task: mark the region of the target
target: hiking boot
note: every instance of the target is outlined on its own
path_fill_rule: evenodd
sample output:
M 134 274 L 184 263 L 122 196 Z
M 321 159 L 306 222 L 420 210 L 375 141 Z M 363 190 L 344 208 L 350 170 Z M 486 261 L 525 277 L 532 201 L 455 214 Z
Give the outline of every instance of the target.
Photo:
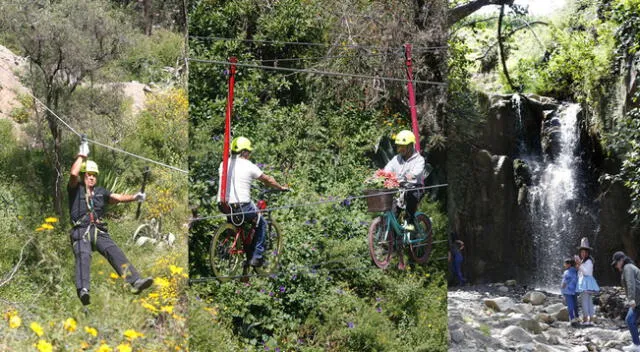
M 141 278 L 136 280 L 132 285 L 131 292 L 134 294 L 138 294 L 142 292 L 144 290 L 150 287 L 153 283 L 153 278 L 149 277 L 143 279 Z
M 88 289 L 84 288 L 82 288 L 78 293 L 79 298 L 84 306 L 89 305 L 90 303 L 90 295 Z

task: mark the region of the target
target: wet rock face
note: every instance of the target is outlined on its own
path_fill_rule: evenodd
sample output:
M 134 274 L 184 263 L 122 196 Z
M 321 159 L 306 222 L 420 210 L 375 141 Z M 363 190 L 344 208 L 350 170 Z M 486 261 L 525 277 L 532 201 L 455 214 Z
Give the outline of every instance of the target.
M 557 159 L 560 148 L 561 105 L 553 99 L 531 95 L 521 96 L 518 101 L 513 95 L 494 95 L 480 99 L 485 118 L 465 142 L 452 142 L 447 147 L 448 214 L 451 226 L 465 243 L 463 274 L 474 283 L 493 282 L 515 277 L 519 282 L 534 284 L 532 272 L 537 260 L 534 243 L 539 219 L 532 219 L 531 208 L 535 201 L 531 194 L 537 168 L 522 152 L 533 153 L 536 162 Z M 627 210 L 629 203 L 628 191 L 620 182 L 604 180 L 604 169 L 612 175 L 617 171 L 610 160 L 607 165 L 598 137 L 591 134 L 587 122 L 589 117 L 582 113 L 578 115 L 580 147 L 575 154 L 580 187 L 584 187 L 576 199 L 568 200 L 565 208 L 575 220 L 575 228 L 570 231 L 578 237 L 587 236 L 595 249 L 592 254 L 595 258 L 595 278 L 603 285 L 616 285 L 619 279 L 608 265 L 612 252 L 623 249 L 633 258 L 640 258 L 640 228 L 634 228 Z M 559 262 L 564 258 L 548 258 Z

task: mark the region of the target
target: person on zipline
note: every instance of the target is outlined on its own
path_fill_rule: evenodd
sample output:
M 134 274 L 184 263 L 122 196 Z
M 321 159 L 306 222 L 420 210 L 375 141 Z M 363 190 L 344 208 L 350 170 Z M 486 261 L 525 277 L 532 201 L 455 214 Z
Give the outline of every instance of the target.
M 90 268 L 92 253 L 95 249 L 107 259 L 116 272 L 130 284 L 132 293 L 138 294 L 153 284 L 153 277 L 141 278 L 135 267 L 131 264 L 122 251 L 110 237 L 107 231 L 107 225 L 102 220 L 108 204 L 113 204 L 123 202 L 144 201 L 146 197 L 144 193 L 139 192 L 134 195 L 112 193 L 103 187 L 96 186 L 99 173 L 98 166 L 93 160 L 87 160 L 89 152 L 88 142 L 84 140 L 80 144 L 79 152 L 71 168 L 69 182 L 67 187 L 71 220 L 73 225 L 70 236 L 75 258 L 75 281 L 78 297 L 84 306 L 90 304 Z
M 421 188 L 424 184 L 424 178 L 425 160 L 415 149 L 416 139 L 414 133 L 408 130 L 402 130 L 395 136 L 395 142 L 398 154 L 389 161 L 384 168 L 384 171 L 395 173 L 398 180 L 401 186 L 407 189 L 404 194 L 404 202 L 406 206 L 407 225 L 405 229 L 412 232 L 415 228 L 414 219 L 418 204 L 424 193 L 422 189 L 410 189 L 413 188 Z
M 253 150 L 251 142 L 248 138 L 241 136 L 233 139 L 230 146 L 232 154 L 228 162 L 226 192 L 226 202 L 221 202 L 221 192 L 223 163 L 220 164 L 219 171 L 219 185 L 217 196 L 218 207 L 221 212 L 231 215 L 230 217 L 233 222 L 235 217 L 240 217 L 240 222 L 249 221 L 254 222 L 259 218 L 256 228 L 252 245 L 253 249 L 249 265 L 256 267 L 264 266 L 264 254 L 267 228 L 267 224 L 263 217 L 258 217 L 257 208 L 250 198 L 251 184 L 257 179 L 267 186 L 283 190 L 288 190 L 288 188 L 279 184 L 273 177 L 266 174 L 257 166 L 249 160 Z M 234 216 L 233 213 L 239 213 L 243 215 Z

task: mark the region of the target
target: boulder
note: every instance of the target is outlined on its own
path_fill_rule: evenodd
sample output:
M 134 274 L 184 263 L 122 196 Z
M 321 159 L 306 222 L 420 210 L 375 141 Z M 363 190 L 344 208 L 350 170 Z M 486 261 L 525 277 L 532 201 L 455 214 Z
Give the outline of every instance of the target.
M 515 342 L 522 343 L 529 343 L 533 342 L 533 338 L 531 337 L 529 333 L 522 328 L 517 326 L 509 326 L 501 331 L 501 336 Z
M 516 280 L 508 280 L 504 282 L 504 285 L 507 286 L 511 287 L 516 285 Z
M 535 334 L 539 334 L 542 333 L 542 328 L 537 320 L 533 319 L 525 319 L 520 321 L 518 325 L 524 329 L 530 332 Z
M 484 302 L 485 305 L 495 311 L 500 312 L 504 312 L 511 311 L 515 310 L 515 304 L 510 297 L 498 297 L 494 298 L 485 299 Z
M 540 305 L 544 303 L 546 299 L 546 295 L 544 293 L 537 291 L 528 291 L 523 298 L 523 302 L 527 303 L 531 303 L 533 305 Z

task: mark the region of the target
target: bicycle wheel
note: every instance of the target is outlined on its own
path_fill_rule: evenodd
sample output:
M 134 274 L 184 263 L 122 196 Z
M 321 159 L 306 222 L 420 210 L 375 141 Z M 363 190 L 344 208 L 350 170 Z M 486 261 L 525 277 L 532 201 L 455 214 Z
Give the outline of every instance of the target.
M 241 275 L 244 261 L 244 253 L 242 249 L 243 244 L 241 239 L 236 240 L 237 228 L 231 224 L 225 224 L 216 230 L 210 248 L 210 264 L 214 274 L 221 282 L 226 282 L 230 280 L 230 276 Z
M 410 233 L 409 238 L 411 242 L 409 246 L 411 258 L 420 265 L 426 263 L 429 257 L 432 247 L 433 236 L 431 219 L 424 214 L 418 214 L 415 219 L 416 230 Z
M 278 270 L 279 266 L 279 258 L 282 252 L 282 238 L 281 233 L 277 224 L 273 219 L 268 224 L 264 254 L 266 262 L 266 266 L 262 269 L 266 274 L 270 274 L 274 273 Z
M 141 224 L 135 231 L 133 237 L 133 241 L 136 245 L 141 246 L 148 242 L 152 242 L 155 243 L 154 234 L 154 229 L 148 224 Z
M 369 249 L 372 260 L 380 269 L 386 269 L 390 262 L 391 256 L 393 249 L 393 230 L 388 225 L 385 218 L 382 215 L 373 220 L 370 226 L 368 235 Z

